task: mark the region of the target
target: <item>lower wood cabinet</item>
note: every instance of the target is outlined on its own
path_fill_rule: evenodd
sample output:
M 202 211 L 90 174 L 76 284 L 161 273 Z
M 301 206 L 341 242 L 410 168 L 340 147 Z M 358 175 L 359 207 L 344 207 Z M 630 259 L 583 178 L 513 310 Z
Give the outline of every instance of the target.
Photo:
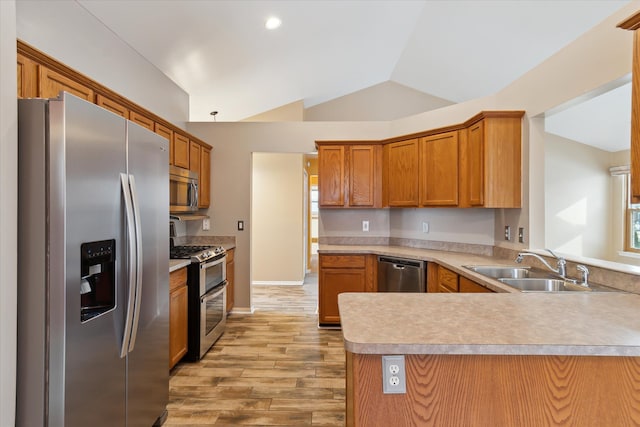
M 340 325 L 340 319 L 338 305 L 338 294 L 346 292 L 375 292 L 375 273 L 376 259 L 375 255 L 355 255 L 319 254 L 319 324 L 324 325 Z
M 226 308 L 226 312 L 229 313 L 232 309 L 234 305 L 234 249 L 227 250 L 226 267 L 227 283 L 228 281 L 227 287 Z
M 427 292 L 432 293 L 493 293 L 494 291 L 485 287 L 442 266 L 432 262 L 428 264 L 428 270 Z
M 471 280 L 464 277 L 459 277 L 459 293 L 493 293 L 493 291 L 487 288 L 476 283 Z
M 170 288 L 169 305 L 169 315 L 170 319 L 169 332 L 169 369 L 173 368 L 182 358 L 187 352 L 188 335 L 187 326 L 188 325 L 187 272 L 186 267 L 170 273 L 169 288 Z

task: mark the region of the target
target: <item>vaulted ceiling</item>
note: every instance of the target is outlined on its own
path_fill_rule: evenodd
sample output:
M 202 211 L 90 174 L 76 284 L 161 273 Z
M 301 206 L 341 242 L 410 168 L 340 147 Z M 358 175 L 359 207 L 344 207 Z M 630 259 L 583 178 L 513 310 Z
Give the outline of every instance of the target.
M 389 80 L 453 102 L 459 102 L 495 93 L 550 56 L 624 5 L 629 1 L 601 0 L 497 0 L 492 1 L 378 0 L 335 1 L 327 0 L 273 1 L 263 0 L 180 0 L 77 0 L 81 5 L 190 95 L 190 121 L 211 121 L 210 111 L 219 111 L 217 121 L 235 121 L 300 100 L 310 107 Z M 283 21 L 277 30 L 265 30 L 264 21 L 273 14 Z

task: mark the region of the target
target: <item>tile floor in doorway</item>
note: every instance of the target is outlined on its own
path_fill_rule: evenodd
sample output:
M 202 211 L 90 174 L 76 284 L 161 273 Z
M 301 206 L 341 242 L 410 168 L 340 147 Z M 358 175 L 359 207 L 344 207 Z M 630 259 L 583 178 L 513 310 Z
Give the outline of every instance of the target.
M 254 315 L 231 314 L 228 319 L 226 332 L 199 363 L 180 363 L 171 371 L 169 413 L 165 426 L 343 426 L 345 417 L 345 357 L 341 331 L 317 329 L 317 276 L 309 275 L 303 286 L 254 286 L 252 290 L 255 310 Z

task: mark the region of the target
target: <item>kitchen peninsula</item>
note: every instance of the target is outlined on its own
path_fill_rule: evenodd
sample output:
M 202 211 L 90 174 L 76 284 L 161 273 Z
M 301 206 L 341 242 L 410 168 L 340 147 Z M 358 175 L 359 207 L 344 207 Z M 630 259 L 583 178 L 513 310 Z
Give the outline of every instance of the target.
M 626 293 L 534 294 L 517 293 L 485 294 L 408 294 L 346 293 L 339 296 L 340 314 L 347 355 L 347 426 L 390 425 L 471 425 L 475 426 L 540 425 L 620 426 L 640 424 L 640 299 L 640 295 Z M 405 355 L 406 394 L 382 394 L 382 355 Z

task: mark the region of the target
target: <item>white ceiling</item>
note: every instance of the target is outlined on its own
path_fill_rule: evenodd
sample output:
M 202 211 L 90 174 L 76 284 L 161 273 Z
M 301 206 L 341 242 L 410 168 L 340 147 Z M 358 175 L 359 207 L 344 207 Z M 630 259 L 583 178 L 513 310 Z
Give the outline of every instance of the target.
M 599 95 L 586 100 L 545 118 L 545 130 L 550 133 L 601 149 L 606 151 L 615 152 L 629 149 L 631 137 L 631 81 L 614 88 Z
M 190 95 L 190 121 L 211 121 L 210 111 L 219 110 L 218 121 L 235 121 L 299 100 L 309 107 L 390 80 L 426 93 L 457 102 L 493 94 L 553 54 L 628 2 L 613 0 L 494 0 L 446 1 L 424 0 L 399 1 L 371 0 L 342 1 L 196 0 L 77 0 L 80 4 Z M 270 32 L 263 27 L 269 15 L 277 15 L 284 22 L 279 29 Z

